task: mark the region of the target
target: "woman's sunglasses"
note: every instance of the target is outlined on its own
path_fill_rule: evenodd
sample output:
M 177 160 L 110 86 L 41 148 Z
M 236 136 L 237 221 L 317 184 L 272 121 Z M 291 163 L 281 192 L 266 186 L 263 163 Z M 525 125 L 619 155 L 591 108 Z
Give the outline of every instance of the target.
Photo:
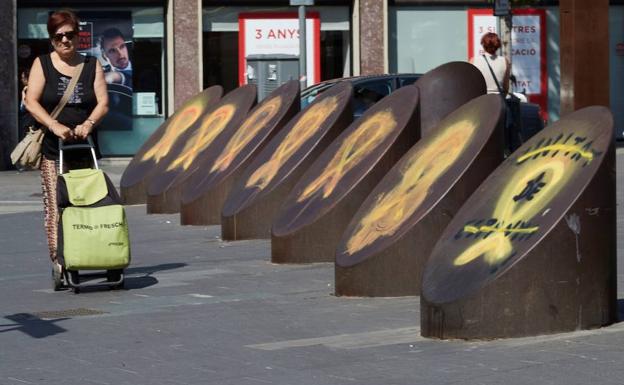
M 63 37 L 65 37 L 69 40 L 71 40 L 75 37 L 77 36 L 78 32 L 74 31 L 67 31 L 69 32 L 57 33 L 53 36 L 53 40 L 58 42 L 62 41 Z

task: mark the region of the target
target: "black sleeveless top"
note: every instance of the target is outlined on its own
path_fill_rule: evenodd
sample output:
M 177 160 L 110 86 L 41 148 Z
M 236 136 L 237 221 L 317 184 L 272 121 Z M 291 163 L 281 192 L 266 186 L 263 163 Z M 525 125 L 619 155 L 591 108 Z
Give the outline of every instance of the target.
M 97 104 L 94 87 L 96 64 L 96 58 L 87 56 L 82 72 L 71 96 L 63 109 L 55 120 L 73 130 L 75 126 L 83 123 L 89 116 Z M 71 77 L 61 73 L 53 66 L 50 54 L 39 56 L 43 71 L 46 80 L 40 103 L 47 112 L 51 113 L 58 104 L 71 80 Z M 54 160 L 58 159 L 58 137 L 49 130 L 46 130 L 42 146 L 42 153 L 45 158 Z M 69 151 L 63 156 L 68 160 L 90 157 L 89 152 L 81 151 Z M 92 137 L 96 143 L 96 155 L 100 157 L 99 151 L 97 147 L 97 135 L 93 131 Z M 85 141 L 77 141 L 73 143 L 82 143 Z

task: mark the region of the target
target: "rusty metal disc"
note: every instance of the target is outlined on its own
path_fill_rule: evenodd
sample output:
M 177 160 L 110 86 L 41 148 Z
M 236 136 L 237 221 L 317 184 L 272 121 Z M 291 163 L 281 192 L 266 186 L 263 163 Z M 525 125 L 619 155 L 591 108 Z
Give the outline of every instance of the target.
M 432 304 L 446 304 L 469 297 L 504 274 L 525 257 L 548 234 L 584 191 L 603 162 L 605 154 L 612 143 L 613 120 L 607 108 L 594 106 L 582 109 L 564 117 L 537 134 L 510 156 L 479 188 L 468 200 L 443 233 L 435 247 L 425 269 L 422 292 L 424 300 Z
M 410 149 L 381 181 L 361 206 L 345 232 L 336 252 L 336 265 L 343 267 L 353 266 L 380 252 L 399 240 L 427 214 L 447 193 L 469 168 L 491 138 L 499 124 L 503 111 L 503 104 L 499 95 L 483 95 L 467 103 L 445 118 L 436 129 Z M 436 228 L 427 228 L 427 236 L 436 236 Z M 417 251 L 405 251 L 413 254 Z
M 429 71 L 416 81 L 415 86 L 419 88 L 420 92 L 421 131 L 423 137 L 436 127 L 442 119 L 461 106 L 474 98 L 485 94 L 487 90 L 485 81 L 479 69 L 467 62 L 448 62 Z
M 153 172 L 147 188 L 147 196 L 158 196 L 165 193 L 169 189 L 181 183 L 198 168 L 204 158 L 212 153 L 213 145 L 218 142 L 217 138 L 232 127 L 240 125 L 250 108 L 254 105 L 257 94 L 257 89 L 255 85 L 245 85 L 230 92 L 215 106 L 196 123 L 195 129 L 191 130 L 180 140 L 176 142 L 176 146 L 172 149 L 168 157 L 162 160 Z
M 338 122 L 343 120 L 347 114 L 352 119 L 350 102 L 353 91 L 352 86 L 349 82 L 340 82 L 324 92 L 319 96 L 304 110 L 300 112 L 276 135 L 246 169 L 225 203 L 222 212 L 223 216 L 233 216 L 269 194 L 298 169 L 309 157 Z M 280 201 L 285 197 L 279 197 Z
M 153 133 L 137 152 L 126 168 L 121 178 L 120 185 L 124 202 L 128 204 L 137 203 L 137 200 L 145 201 L 145 188 L 142 184 L 150 172 L 155 168 L 157 164 L 167 156 L 179 138 L 183 137 L 186 132 L 221 98 L 223 91 L 222 86 L 211 86 L 187 101 Z M 128 194 L 133 187 L 141 183 L 140 191 L 134 194 Z M 125 199 L 132 198 L 128 195 L 132 195 L 136 199 Z
M 404 131 L 411 131 L 411 142 L 407 148 L 417 141 L 420 132 L 417 126 L 411 126 L 418 103 L 418 89 L 413 86 L 406 86 L 385 97 L 365 112 L 363 116 L 350 125 L 320 156 L 300 180 L 286 199 L 273 224 L 272 233 L 274 238 L 286 236 L 317 220 L 328 212 L 362 181 L 391 148 Z M 396 155 L 395 162 L 405 152 Z
M 229 131 L 223 133 L 221 143 L 217 145 L 216 151 L 206 156 L 196 171 L 186 180 L 182 197 L 182 204 L 189 203 L 195 200 L 219 184 L 227 178 L 245 162 L 255 155 L 257 149 L 266 143 L 267 138 L 271 137 L 289 121 L 300 110 L 299 81 L 293 79 L 283 84 L 269 95 L 249 113 L 241 125 L 231 126 Z M 221 214 L 220 208 L 217 215 Z

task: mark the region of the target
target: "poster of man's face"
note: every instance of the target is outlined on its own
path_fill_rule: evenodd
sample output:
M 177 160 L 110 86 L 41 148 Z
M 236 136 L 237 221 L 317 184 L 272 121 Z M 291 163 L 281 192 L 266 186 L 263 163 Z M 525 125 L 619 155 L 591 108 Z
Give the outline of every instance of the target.
M 80 51 L 85 54 L 96 57 L 100 62 L 104 71 L 105 79 L 108 85 L 109 101 L 109 112 L 101 125 L 102 130 L 128 130 L 132 129 L 133 70 L 132 66 L 130 45 L 132 41 L 132 13 L 122 11 L 114 12 L 88 11 L 78 13 L 81 21 L 80 29 Z
M 123 34 L 119 29 L 114 27 L 104 30 L 100 36 L 99 44 L 102 57 L 107 61 L 108 67 L 105 65 L 105 77 L 108 84 L 121 84 L 132 89 L 132 69 L 129 57 L 128 47 Z
M 111 74 L 106 76 L 107 84 L 120 84 L 132 89 L 132 75 L 131 54 L 129 46 L 132 40 L 132 24 L 131 13 L 122 11 L 116 12 L 105 12 L 91 11 L 87 12 L 80 12 L 79 16 L 81 20 L 80 51 L 99 59 L 106 74 Z
M 120 31 L 114 27 L 105 31 L 102 36 L 100 45 L 104 58 L 114 67 L 120 69 L 125 69 L 128 67 L 129 63 L 128 49 L 124 38 Z

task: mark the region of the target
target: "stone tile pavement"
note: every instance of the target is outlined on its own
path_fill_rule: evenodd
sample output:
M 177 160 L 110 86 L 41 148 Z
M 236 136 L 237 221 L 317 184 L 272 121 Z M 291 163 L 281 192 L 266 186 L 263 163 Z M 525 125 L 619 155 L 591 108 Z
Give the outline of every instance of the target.
M 146 215 L 144 205 L 128 207 L 134 260 L 127 272 L 127 291 L 92 290 L 78 295 L 51 291 L 40 200 L 40 189 L 37 173 L 1 172 L 0 177 L 0 307 L 0 384 L 86 384 L 145 385 L 202 384 L 236 385 L 259 384 L 308 385 L 368 384 L 373 385 L 456 384 L 624 384 L 624 323 L 601 329 L 529 338 L 475 342 L 427 340 L 419 336 L 419 298 L 338 298 L 333 295 L 333 265 L 278 266 L 270 263 L 270 243 L 265 240 L 225 242 L 219 238 L 219 226 L 181 227 L 177 215 Z M 120 160 L 102 164 L 117 183 L 125 164 Z M 619 299 L 624 297 L 622 268 L 618 267 Z M 618 203 L 623 202 L 622 175 L 618 175 Z M 624 215 L 618 214 L 618 236 L 622 237 Z M 618 149 L 618 167 L 621 171 L 624 153 Z M 617 249 L 620 261 L 623 257 L 621 244 Z

